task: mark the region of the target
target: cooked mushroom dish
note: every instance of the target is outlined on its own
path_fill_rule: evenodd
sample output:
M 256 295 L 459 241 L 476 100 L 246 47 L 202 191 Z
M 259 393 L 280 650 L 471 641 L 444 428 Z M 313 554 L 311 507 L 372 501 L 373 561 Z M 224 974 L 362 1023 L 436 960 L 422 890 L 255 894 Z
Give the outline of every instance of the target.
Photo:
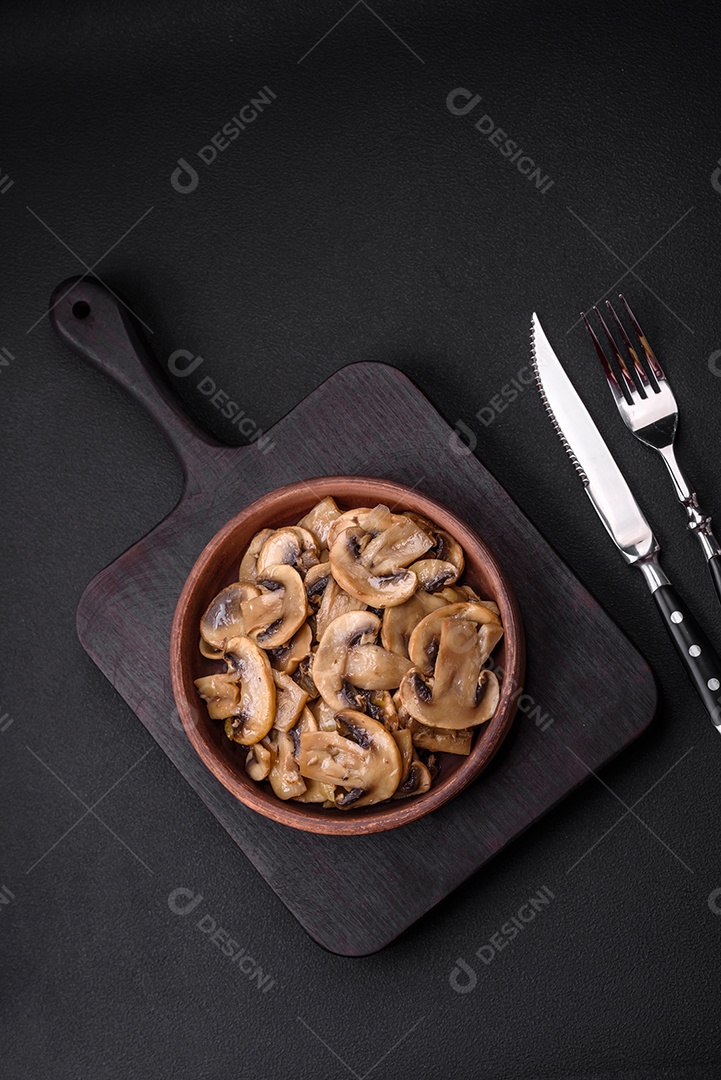
M 488 662 L 504 631 L 495 602 L 479 598 L 470 586 L 460 583 L 464 568 L 464 550 L 448 533 L 414 512 L 394 513 L 385 505 L 342 511 L 332 497 L 325 497 L 295 525 L 263 530 L 252 539 L 239 564 L 238 580 L 224 588 L 209 605 L 200 623 L 200 653 L 224 664 L 226 670 L 194 680 L 211 719 L 223 721 L 226 738 L 247 748 L 245 764 L 248 775 L 257 782 L 269 781 L 275 796 L 342 810 L 428 792 L 439 770 L 438 753 L 469 755 L 475 729 L 493 717 L 500 695 L 499 680 Z

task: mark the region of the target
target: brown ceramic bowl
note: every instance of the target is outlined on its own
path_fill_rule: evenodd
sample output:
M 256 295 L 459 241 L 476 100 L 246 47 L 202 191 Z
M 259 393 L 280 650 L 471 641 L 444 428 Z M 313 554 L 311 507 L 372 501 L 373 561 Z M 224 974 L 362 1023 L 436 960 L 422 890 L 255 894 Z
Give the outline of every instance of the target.
M 341 835 L 359 835 L 389 830 L 422 817 L 449 801 L 479 775 L 494 755 L 511 726 L 524 673 L 525 649 L 520 613 L 508 581 L 492 553 L 474 532 L 449 510 L 415 490 L 387 480 L 352 476 L 333 476 L 297 482 L 270 492 L 238 513 L 209 542 L 194 565 L 178 601 L 171 634 L 171 677 L 178 711 L 188 737 L 207 768 L 240 802 L 273 820 L 307 832 Z M 240 557 L 254 534 L 263 528 L 296 523 L 318 500 L 331 494 L 343 509 L 383 503 L 396 510 L 420 513 L 450 533 L 462 546 L 467 560 L 462 582 L 472 585 L 482 597 L 496 600 L 506 632 L 493 657 L 503 671 L 500 702 L 492 720 L 479 728 L 469 757 L 438 754 L 441 769 L 428 793 L 345 812 L 276 798 L 267 782 L 256 783 L 247 776 L 244 764 L 247 749 L 226 739 L 221 721 L 211 721 L 194 685 L 195 679 L 224 669 L 222 664 L 202 658 L 198 650 L 200 619 L 209 603 L 221 589 L 235 580 Z

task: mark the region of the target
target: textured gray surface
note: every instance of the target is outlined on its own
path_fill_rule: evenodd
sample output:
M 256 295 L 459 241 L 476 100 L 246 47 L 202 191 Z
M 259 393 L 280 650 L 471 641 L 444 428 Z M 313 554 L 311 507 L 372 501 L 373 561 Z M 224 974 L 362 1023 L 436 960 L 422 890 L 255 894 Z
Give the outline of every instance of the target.
M 1 910 L 3 1072 L 15 1078 L 239 1077 L 408 1077 L 714 1079 L 721 1068 L 716 1004 L 721 917 L 708 902 L 721 883 L 718 739 L 694 698 L 641 584 L 617 562 L 530 389 L 485 427 L 475 416 L 527 365 L 527 315 L 535 306 L 587 399 L 666 547 L 666 565 L 719 647 L 719 609 L 664 475 L 622 428 L 579 326 L 566 335 L 577 314 L 626 272 L 641 257 L 622 283 L 683 401 L 681 453 L 709 508 L 719 516 L 719 381 L 707 364 L 720 345 L 721 196 L 709 182 L 719 156 L 717 61 L 718 16 L 711 6 L 546 3 L 370 5 L 426 62 L 422 64 L 361 4 L 299 65 L 295 62 L 342 17 L 346 5 L 151 4 L 95 5 L 5 4 L 2 77 L 6 109 L 0 165 L 15 185 L 0 196 L 4 233 L 0 345 L 16 358 L 1 370 L 2 610 L 11 613 L 3 649 L 0 748 L 1 884 L 15 895 Z M 204 371 L 267 428 L 335 370 L 355 360 L 382 360 L 404 369 L 453 425 L 459 417 L 474 430 L 483 461 L 652 664 L 662 686 L 662 713 L 647 735 L 600 775 L 581 789 L 388 950 L 357 961 L 327 955 L 303 934 L 82 650 L 74 634 L 75 607 L 86 583 L 169 512 L 180 493 L 180 471 L 151 423 L 121 392 L 61 348 L 45 321 L 27 335 L 57 281 L 84 268 L 24 207 L 31 206 L 90 266 L 151 206 L 156 207 L 96 268 L 155 330 L 153 345 L 161 359 L 181 348 L 204 357 Z M 192 155 L 266 83 L 278 100 L 201 175 L 197 192 L 179 196 L 168 182 L 179 157 Z M 448 114 L 444 96 L 457 85 L 482 94 L 482 106 L 555 180 L 542 196 L 465 118 Z M 201 906 L 277 980 L 265 995 L 166 899 L 179 886 L 203 893 Z M 557 897 L 488 967 L 472 956 L 545 884 Z M 175 381 L 191 412 L 231 443 L 243 438 L 189 379 Z M 84 808 L 30 753 L 28 745 L 90 806 L 133 767 L 94 810 L 153 871 L 152 875 L 90 814 Z M 458 956 L 478 969 L 476 991 L 460 996 L 448 983 Z M 38 653 L 38 611 L 52 611 L 52 640 Z M 691 872 L 631 815 L 618 819 L 648 791 L 634 810 Z

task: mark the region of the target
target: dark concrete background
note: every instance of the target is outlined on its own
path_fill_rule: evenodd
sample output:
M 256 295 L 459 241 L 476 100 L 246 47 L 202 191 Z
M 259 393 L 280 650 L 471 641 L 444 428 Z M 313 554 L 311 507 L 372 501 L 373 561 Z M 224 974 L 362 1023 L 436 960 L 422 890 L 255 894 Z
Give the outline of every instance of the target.
M 245 1077 L 719 1077 L 718 960 L 721 941 L 721 743 L 688 685 L 642 584 L 615 556 L 530 388 L 488 422 L 494 396 L 527 373 L 529 311 L 536 308 L 637 492 L 666 550 L 664 563 L 720 648 L 719 607 L 662 467 L 624 432 L 576 319 L 579 310 L 623 287 L 666 365 L 682 405 L 682 457 L 707 506 L 721 519 L 719 472 L 721 201 L 717 46 L 721 22 L 710 4 L 437 3 L 356 4 L 107 3 L 4 4 L 0 210 L 4 237 L 0 348 L 4 646 L 2 651 L 0 924 L 3 1074 L 8 1078 Z M 453 425 L 460 419 L 477 438 L 477 453 L 649 659 L 662 689 L 662 713 L 643 739 L 386 952 L 356 961 L 328 955 L 311 942 L 234 846 L 83 652 L 74 633 L 74 610 L 85 583 L 169 512 L 180 493 L 180 471 L 153 425 L 120 391 L 60 346 L 43 314 L 55 284 L 91 267 L 147 324 L 160 363 L 180 348 L 204 357 L 203 370 L 265 430 L 339 366 L 358 360 L 388 361 L 408 373 Z M 276 980 L 265 994 L 167 901 L 179 886 L 203 893 L 202 908 Z M 473 956 L 544 885 L 556 898 L 487 966 Z M 196 155 L 265 85 L 277 96 L 209 166 Z M 554 181 L 543 194 L 473 124 L 485 113 Z M 189 412 L 222 439 L 243 441 L 188 378 L 173 381 Z M 459 86 L 483 97 L 472 114 L 452 116 L 445 97 Z M 170 183 L 180 157 L 195 164 L 199 185 L 182 195 Z M 460 995 L 449 980 L 459 956 L 477 970 L 476 988 Z

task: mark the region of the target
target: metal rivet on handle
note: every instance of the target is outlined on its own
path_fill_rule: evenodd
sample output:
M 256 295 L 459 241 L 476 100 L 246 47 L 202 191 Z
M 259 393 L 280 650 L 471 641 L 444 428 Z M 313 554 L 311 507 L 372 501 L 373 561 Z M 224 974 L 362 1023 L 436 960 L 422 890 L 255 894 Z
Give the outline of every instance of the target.
M 677 610 L 672 612 L 670 617 L 672 622 L 675 624 L 680 624 L 683 620 L 683 613 Z
M 707 684 L 708 688 L 712 691 L 717 691 L 721 686 L 721 684 L 717 678 L 711 678 Z
M 697 645 L 694 644 L 689 647 L 689 655 L 693 657 L 698 657 L 701 653 L 701 648 Z

